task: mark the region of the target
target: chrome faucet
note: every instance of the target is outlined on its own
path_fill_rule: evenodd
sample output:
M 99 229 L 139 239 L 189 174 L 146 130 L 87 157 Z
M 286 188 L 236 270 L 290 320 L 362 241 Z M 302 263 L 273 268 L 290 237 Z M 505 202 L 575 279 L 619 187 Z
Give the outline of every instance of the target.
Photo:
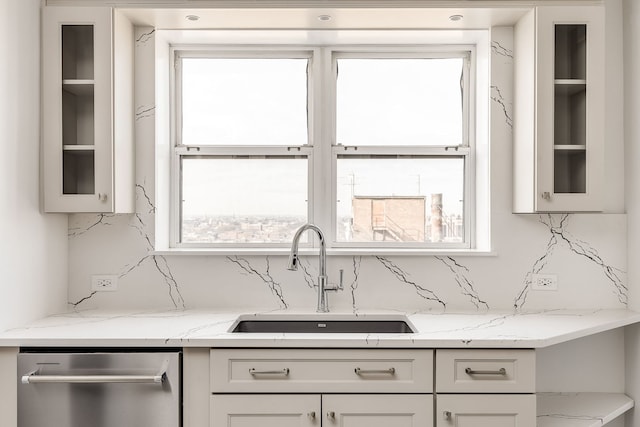
M 305 231 L 310 230 L 315 231 L 318 236 L 320 245 L 319 262 L 318 291 L 318 299 L 317 312 L 329 312 L 327 295 L 327 291 L 335 291 L 343 289 L 343 270 L 340 270 L 340 283 L 336 286 L 332 286 L 328 284 L 328 278 L 326 272 L 326 245 L 324 235 L 318 226 L 311 224 L 305 224 L 297 230 L 293 238 L 287 269 L 293 271 L 297 271 L 299 262 L 298 253 L 299 240 L 301 236 Z

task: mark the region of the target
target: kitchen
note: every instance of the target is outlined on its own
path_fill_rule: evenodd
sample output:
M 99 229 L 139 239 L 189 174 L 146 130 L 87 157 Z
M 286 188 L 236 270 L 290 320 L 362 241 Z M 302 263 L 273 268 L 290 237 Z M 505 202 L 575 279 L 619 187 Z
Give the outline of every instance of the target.
M 41 214 L 40 131 L 34 124 L 40 117 L 40 2 L 2 0 L 3 56 L 11 59 L 2 68 L 2 130 L 7 140 L 3 164 L 1 219 L 8 237 L 2 251 L 3 293 L 0 329 L 17 328 L 54 313 L 103 311 L 207 310 L 225 312 L 246 312 L 292 308 L 314 310 L 316 293 L 304 283 L 304 273 L 286 271 L 286 253 L 271 256 L 237 253 L 209 256 L 203 254 L 175 255 L 168 251 L 148 252 L 157 227 L 154 162 L 154 116 L 146 113 L 154 101 L 136 97 L 136 215 Z M 512 215 L 512 130 L 507 121 L 513 101 L 513 75 L 503 70 L 513 66 L 512 58 L 499 48 L 492 49 L 492 86 L 499 87 L 503 101 L 491 91 L 491 249 L 479 255 L 414 256 L 328 256 L 328 275 L 335 281 L 343 268 L 346 291 L 329 295 L 332 311 L 345 312 L 383 309 L 432 312 L 441 309 L 417 294 L 417 288 L 394 272 L 402 271 L 412 282 L 434 288 L 449 311 L 481 312 L 458 283 L 470 283 L 479 299 L 495 312 L 524 311 L 557 310 L 639 309 L 634 282 L 638 275 L 632 256 L 640 249 L 635 238 L 640 214 L 634 185 L 639 154 L 634 144 L 640 138 L 640 127 L 635 119 L 640 91 L 634 77 L 640 69 L 637 58 L 639 16 L 636 1 L 606 1 L 606 35 L 605 128 L 606 132 L 604 214 Z M 609 360 L 607 375 L 578 382 L 576 376 L 554 379 L 574 385 L 570 391 L 608 391 L 636 397 L 639 392 L 637 354 L 640 349 L 640 330 L 632 325 L 540 353 L 538 359 L 571 361 L 578 353 L 587 367 Z M 526 292 L 526 298 L 521 297 L 529 272 L 558 276 L 558 291 Z M 91 294 L 90 277 L 97 274 L 118 275 L 118 291 Z M 150 28 L 136 27 L 136 57 L 153 54 L 153 35 Z M 492 46 L 513 50 L 512 32 L 506 27 L 493 32 Z M 576 252 L 570 242 L 587 242 L 591 259 Z M 136 78 L 136 90 L 143 90 L 148 73 Z M 2 383 L 3 393 L 14 393 L 14 382 Z M 552 378 L 537 380 L 554 391 Z M 626 425 L 634 425 L 633 411 L 626 414 Z M 281 285 L 281 294 L 273 292 L 273 283 Z M 2 408 L 2 413 L 14 413 L 15 407 Z M 315 266 L 315 257 L 308 259 Z

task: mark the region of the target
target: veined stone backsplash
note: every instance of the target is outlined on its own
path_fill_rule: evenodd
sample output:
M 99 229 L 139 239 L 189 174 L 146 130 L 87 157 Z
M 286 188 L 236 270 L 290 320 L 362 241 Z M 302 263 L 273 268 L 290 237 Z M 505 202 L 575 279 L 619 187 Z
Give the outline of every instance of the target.
M 501 27 L 491 30 L 491 120 L 492 254 L 484 256 L 330 256 L 327 261 L 329 278 L 335 283 L 340 269 L 344 269 L 344 291 L 329 294 L 330 307 L 335 310 L 396 309 L 406 311 L 442 311 L 531 310 L 625 308 L 628 297 L 626 279 L 626 214 L 591 214 L 511 215 L 511 170 L 513 114 L 513 40 L 511 28 Z M 136 51 L 137 214 L 131 215 L 71 215 L 69 221 L 70 274 L 69 307 L 77 309 L 100 308 L 174 308 L 251 309 L 316 308 L 317 256 L 302 257 L 302 267 L 296 273 L 286 270 L 286 256 L 165 256 L 153 254 L 156 207 L 154 201 L 155 108 L 153 76 L 155 32 L 148 28 L 137 28 Z M 120 280 L 118 292 L 91 292 L 90 281 L 93 274 L 116 274 Z M 532 274 L 556 274 L 558 279 L 558 291 L 531 290 Z

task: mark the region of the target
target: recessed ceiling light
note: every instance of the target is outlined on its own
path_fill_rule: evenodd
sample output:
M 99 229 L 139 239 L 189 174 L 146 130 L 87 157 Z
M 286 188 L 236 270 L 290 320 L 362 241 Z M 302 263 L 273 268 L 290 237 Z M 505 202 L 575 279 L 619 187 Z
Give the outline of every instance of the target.
M 329 21 L 333 18 L 332 17 L 331 15 L 320 15 L 316 18 L 318 18 L 318 20 L 325 22 Z
M 197 15 L 188 15 L 184 18 L 190 21 L 197 21 L 201 18 Z
M 452 21 L 459 21 L 463 19 L 463 15 L 458 14 L 454 14 L 454 15 L 449 16 L 449 20 Z

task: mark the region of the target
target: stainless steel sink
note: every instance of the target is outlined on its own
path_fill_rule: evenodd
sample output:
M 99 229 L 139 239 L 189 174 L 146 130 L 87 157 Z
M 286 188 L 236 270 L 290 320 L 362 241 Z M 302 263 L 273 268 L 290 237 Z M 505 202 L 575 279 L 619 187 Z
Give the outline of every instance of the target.
M 351 316 L 346 318 L 334 317 L 325 317 L 319 316 L 311 318 L 303 316 L 297 316 L 292 318 L 274 316 L 257 317 L 253 316 L 245 318 L 241 316 L 233 325 L 230 332 L 235 333 L 363 333 L 398 334 L 415 333 L 414 329 L 408 320 L 403 316 L 396 316 L 392 318 L 382 317 L 357 317 Z

